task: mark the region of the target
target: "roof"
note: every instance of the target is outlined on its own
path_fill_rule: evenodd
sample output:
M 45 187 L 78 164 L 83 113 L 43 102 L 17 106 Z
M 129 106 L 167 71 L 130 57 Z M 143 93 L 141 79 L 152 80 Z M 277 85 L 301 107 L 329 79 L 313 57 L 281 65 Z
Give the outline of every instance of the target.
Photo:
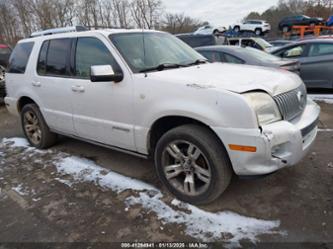
M 101 34 L 105 36 L 108 36 L 113 34 L 128 33 L 137 33 L 141 32 L 150 33 L 161 33 L 161 31 L 150 30 L 138 29 L 102 29 L 98 30 L 90 30 L 86 31 L 70 32 L 59 33 L 55 34 L 45 35 L 27 38 L 23 39 L 18 42 L 23 42 L 41 40 L 46 40 L 52 38 L 57 38 L 74 37 L 90 35 L 97 34 Z

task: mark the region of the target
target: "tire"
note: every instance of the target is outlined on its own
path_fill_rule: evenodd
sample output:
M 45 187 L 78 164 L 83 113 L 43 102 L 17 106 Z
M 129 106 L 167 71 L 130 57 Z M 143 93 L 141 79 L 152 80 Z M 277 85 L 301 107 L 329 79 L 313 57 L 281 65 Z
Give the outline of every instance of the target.
M 164 134 L 158 142 L 155 151 L 155 167 L 160 180 L 173 195 L 180 200 L 193 204 L 206 204 L 211 202 L 218 198 L 226 189 L 230 183 L 233 173 L 230 161 L 225 148 L 212 131 L 204 127 L 197 125 L 185 125 L 173 129 Z M 189 183 L 194 182 L 193 186 Z
M 310 24 L 311 27 L 315 27 L 316 25 L 316 23 L 312 22 Z
M 213 35 L 218 36 L 220 34 L 219 30 L 214 30 L 213 33 Z
M 255 30 L 255 34 L 258 36 L 260 36 L 262 34 L 262 30 L 258 28 L 258 29 Z
M 233 31 L 238 33 L 239 31 L 240 33 L 240 28 L 241 27 L 238 26 L 234 27 Z
M 285 33 L 289 32 L 290 29 L 289 26 L 283 26 L 282 28 L 282 32 Z
M 6 93 L 5 86 L 5 73 L 6 69 L 1 65 L 0 66 L 0 103 L 2 102 L 4 97 L 5 97 Z
M 44 119 L 41 112 L 40 113 L 39 107 L 35 104 L 27 104 L 22 108 L 21 115 L 21 122 L 23 131 L 27 139 L 31 145 L 39 149 L 46 149 L 50 147 L 55 144 L 57 139 L 57 135 L 51 132 Z

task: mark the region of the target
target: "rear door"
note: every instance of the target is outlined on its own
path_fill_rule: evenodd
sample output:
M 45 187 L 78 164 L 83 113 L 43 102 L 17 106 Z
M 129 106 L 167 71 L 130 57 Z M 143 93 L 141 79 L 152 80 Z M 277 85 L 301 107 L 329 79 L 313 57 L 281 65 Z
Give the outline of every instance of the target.
M 308 87 L 315 88 L 333 88 L 333 70 L 331 70 L 333 67 L 333 43 L 313 43 L 309 45 L 307 56 L 302 58 L 301 63 L 301 76 Z
M 72 97 L 71 84 L 69 83 L 70 71 L 69 64 L 71 49 L 72 44 L 73 46 L 73 39 L 69 38 L 62 38 L 58 39 L 45 40 L 42 44 L 37 61 L 37 70 L 36 70 L 31 83 L 41 102 L 40 107 L 46 121 L 50 128 L 59 132 L 72 135 L 74 132 L 72 113 Z

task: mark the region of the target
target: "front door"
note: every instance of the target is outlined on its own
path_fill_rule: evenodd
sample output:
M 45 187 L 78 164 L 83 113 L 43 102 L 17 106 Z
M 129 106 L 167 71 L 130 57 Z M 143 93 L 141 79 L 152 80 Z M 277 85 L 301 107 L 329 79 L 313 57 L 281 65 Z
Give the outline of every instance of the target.
M 76 42 L 76 49 L 74 59 L 74 77 L 72 81 L 72 91 L 73 115 L 75 130 L 78 136 L 83 138 L 118 147 L 130 150 L 135 150 L 133 129 L 134 125 L 133 110 L 133 87 L 130 74 L 125 72 L 120 67 L 111 53 L 112 47 L 107 39 L 103 36 L 99 37 L 79 37 Z M 90 77 L 90 67 L 93 65 L 111 65 L 115 72 L 119 72 L 124 74 L 124 80 L 118 83 L 110 82 L 91 82 Z

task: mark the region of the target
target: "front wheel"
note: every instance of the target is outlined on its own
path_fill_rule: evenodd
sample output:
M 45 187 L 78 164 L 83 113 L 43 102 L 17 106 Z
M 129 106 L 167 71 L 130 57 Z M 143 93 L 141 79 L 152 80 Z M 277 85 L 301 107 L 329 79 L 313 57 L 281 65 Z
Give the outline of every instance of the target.
M 234 33 L 235 31 L 236 33 L 240 32 L 240 28 L 241 27 L 238 26 L 234 27 L 233 31 L 234 29 Z
M 204 127 L 196 125 L 185 125 L 171 130 L 164 134 L 157 144 L 155 152 L 155 166 L 159 177 L 169 191 L 179 199 L 186 202 L 194 204 L 203 204 L 211 202 L 218 198 L 225 190 L 230 183 L 232 176 L 231 164 L 226 151 L 223 145 L 211 131 Z
M 45 149 L 55 144 L 57 136 L 56 134 L 51 132 L 44 119 L 41 112 L 36 104 L 28 104 L 23 107 L 21 113 L 21 117 L 22 127 L 25 135 L 31 145 L 39 149 Z

